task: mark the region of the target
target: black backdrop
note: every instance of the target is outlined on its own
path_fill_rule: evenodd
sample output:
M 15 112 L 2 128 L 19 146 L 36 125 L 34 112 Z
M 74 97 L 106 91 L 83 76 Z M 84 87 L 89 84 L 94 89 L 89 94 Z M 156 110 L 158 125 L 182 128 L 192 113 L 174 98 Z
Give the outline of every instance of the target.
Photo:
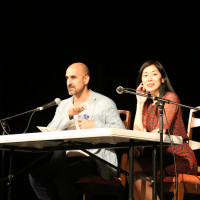
M 1 94 L 0 103 L 0 119 L 30 110 L 49 102 L 58 97 L 63 99 L 68 97 L 64 75 L 67 66 L 74 62 L 80 61 L 85 63 L 90 67 L 91 75 L 90 88 L 95 91 L 107 95 L 115 101 L 119 109 L 127 109 L 132 111 L 133 117 L 135 110 L 135 96 L 128 94 L 120 95 L 116 93 L 117 86 L 135 88 L 137 74 L 140 66 L 148 59 L 157 59 L 164 65 L 172 84 L 180 99 L 182 104 L 193 106 L 199 105 L 198 85 L 199 87 L 199 35 L 197 23 L 199 19 L 195 4 L 166 5 L 168 4 L 159 5 L 154 3 L 149 4 L 137 5 L 122 3 L 109 4 L 97 3 L 87 1 L 83 3 L 75 2 L 69 4 L 65 2 L 9 1 L 2 1 L 0 6 L 1 12 L 1 29 L 0 90 Z M 37 132 L 36 125 L 45 126 L 51 119 L 55 111 L 55 106 L 47 110 L 36 113 L 33 117 L 28 132 Z M 28 184 L 27 171 L 16 180 L 17 183 L 21 182 L 22 186 L 17 185 L 14 194 L 26 199 L 32 195 L 35 198 Z M 30 115 L 23 116 L 8 121 L 12 133 L 22 133 L 27 126 Z M 17 155 L 15 161 L 15 170 L 22 168 L 24 164 L 29 163 L 32 156 L 25 154 Z M 183 108 L 184 120 L 187 126 L 188 109 Z

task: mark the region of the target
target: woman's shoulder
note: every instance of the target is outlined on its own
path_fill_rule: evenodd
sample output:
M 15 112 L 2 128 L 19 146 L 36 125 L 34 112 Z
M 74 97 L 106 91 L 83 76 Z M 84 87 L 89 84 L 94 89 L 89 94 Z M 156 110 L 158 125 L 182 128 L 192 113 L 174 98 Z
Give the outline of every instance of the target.
M 174 102 L 179 103 L 180 101 L 178 95 L 174 92 L 168 92 L 162 97 L 165 99 L 167 99 Z

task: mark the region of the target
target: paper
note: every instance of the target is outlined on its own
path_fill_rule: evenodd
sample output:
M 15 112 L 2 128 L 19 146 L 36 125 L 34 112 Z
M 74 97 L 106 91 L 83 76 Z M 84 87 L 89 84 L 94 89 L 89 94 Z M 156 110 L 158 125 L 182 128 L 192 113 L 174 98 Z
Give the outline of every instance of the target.
M 68 150 L 70 151 L 66 151 L 67 158 L 68 157 L 72 157 L 77 156 L 86 157 L 84 156 L 88 157 L 90 155 L 81 150 Z
M 37 126 L 38 129 L 43 132 L 48 132 L 57 131 L 55 128 L 47 127 Z

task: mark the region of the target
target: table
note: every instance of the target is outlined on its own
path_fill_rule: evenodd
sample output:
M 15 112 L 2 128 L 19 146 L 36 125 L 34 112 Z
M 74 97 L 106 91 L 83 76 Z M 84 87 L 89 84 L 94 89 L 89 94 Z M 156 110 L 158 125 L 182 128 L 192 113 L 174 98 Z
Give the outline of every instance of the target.
M 131 130 L 112 128 L 96 128 L 94 129 L 68 130 L 64 131 L 46 132 L 29 133 L 23 134 L 1 135 L 0 138 L 0 150 L 8 150 L 32 152 L 36 152 L 58 150 L 78 149 L 87 148 L 121 148 L 123 147 L 130 148 L 129 154 L 130 166 L 129 176 L 130 180 L 129 185 L 129 200 L 132 200 L 133 178 L 133 150 L 134 146 L 154 146 L 154 151 L 156 146 L 159 146 L 160 140 L 160 133 L 153 133 Z M 183 140 L 181 136 L 169 136 L 165 134 L 163 136 L 163 145 L 170 145 L 171 141 L 174 144 L 182 144 Z M 153 176 L 153 200 L 156 196 L 156 173 L 154 169 Z M 153 155 L 154 164 L 156 164 L 155 152 Z

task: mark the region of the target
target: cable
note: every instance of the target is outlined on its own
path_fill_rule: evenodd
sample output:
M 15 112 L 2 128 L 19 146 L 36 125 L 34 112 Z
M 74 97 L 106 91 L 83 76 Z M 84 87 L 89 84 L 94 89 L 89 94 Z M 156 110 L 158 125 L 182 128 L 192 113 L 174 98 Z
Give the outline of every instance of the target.
M 26 133 L 26 132 L 28 129 L 32 118 L 35 113 L 35 112 L 39 111 L 37 110 L 38 109 L 34 110 L 29 119 L 28 124 L 26 128 L 23 133 L 23 134 Z
M 3 124 L 4 123 L 6 123 L 1 120 L 0 121 L 1 125 L 4 132 L 8 135 L 10 134 L 6 131 L 6 130 Z
M 29 119 L 28 124 L 26 128 L 23 133 L 23 134 L 26 133 L 26 132 L 28 129 L 32 118 L 35 113 L 36 112 L 39 110 L 34 110 Z M 4 132 L 8 135 L 9 135 L 9 134 L 5 128 L 3 124 L 4 123 L 1 119 L 0 121 L 1 125 Z

